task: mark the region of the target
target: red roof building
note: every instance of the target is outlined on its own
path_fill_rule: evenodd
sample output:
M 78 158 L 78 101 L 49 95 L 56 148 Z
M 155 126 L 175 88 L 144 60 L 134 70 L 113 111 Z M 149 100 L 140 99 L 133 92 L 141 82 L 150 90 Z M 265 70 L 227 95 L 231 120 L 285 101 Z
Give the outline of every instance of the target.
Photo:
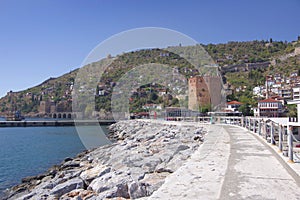
M 226 103 L 228 104 L 226 105 L 242 105 L 242 103 L 237 101 L 231 101 Z
M 255 108 L 254 111 L 254 116 L 261 117 L 261 116 L 272 117 L 281 117 L 284 115 L 284 111 L 282 102 L 274 99 L 272 98 L 268 98 L 270 99 L 265 99 L 258 102 L 258 108 Z
M 235 101 L 230 101 L 232 102 L 227 102 L 227 109 L 226 107 L 225 111 L 230 112 L 237 112 L 239 108 L 242 104 L 241 102 Z

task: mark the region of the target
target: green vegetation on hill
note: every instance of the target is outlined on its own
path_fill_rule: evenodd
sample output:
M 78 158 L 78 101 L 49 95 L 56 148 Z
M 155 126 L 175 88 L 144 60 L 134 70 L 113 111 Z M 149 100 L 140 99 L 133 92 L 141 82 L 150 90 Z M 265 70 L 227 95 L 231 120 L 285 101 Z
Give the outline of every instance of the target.
M 112 62 L 103 74 L 96 89 L 95 105 L 97 111 L 111 111 L 110 101 L 115 83 L 125 74 L 130 70 L 147 63 L 158 63 L 170 66 L 187 78 L 200 74 L 211 74 L 216 73 L 208 71 L 213 68 L 208 68 L 202 67 L 203 71 L 199 72 L 192 64 L 197 63 L 201 66 L 211 65 L 213 61 L 208 58 L 209 54 L 219 67 L 223 77 L 224 83 L 234 89 L 239 88 L 233 94 L 228 96 L 228 100 L 237 100 L 249 105 L 255 106 L 258 100 L 253 97 L 252 92 L 253 86 L 262 85 L 265 80 L 265 76 L 280 73 L 287 76 L 292 72 L 296 72 L 300 73 L 300 55 L 293 56 L 294 49 L 300 46 L 300 41 L 293 42 L 271 41 L 250 41 L 248 42 L 229 42 L 225 44 L 214 44 L 202 45 L 208 54 L 202 53 L 199 57 L 195 57 L 195 52 L 192 47 L 181 48 L 177 53 L 176 47 L 170 47 L 164 50 L 158 49 L 145 49 L 122 54 L 114 58 Z M 22 111 L 23 114 L 34 114 L 38 113 L 39 105 L 41 101 L 52 101 L 62 110 L 71 110 L 72 94 L 72 90 L 78 69 L 57 78 L 50 78 L 37 86 L 20 92 L 13 92 L 6 96 L 0 99 L 0 114 L 3 114 L 15 107 Z M 162 89 L 167 89 L 158 84 L 152 86 L 148 85 L 144 85 L 133 94 L 130 104 L 130 109 L 132 112 L 145 111 L 142 105 L 151 103 L 166 106 L 178 106 L 178 99 L 168 94 L 159 94 Z M 258 66 L 262 63 L 267 63 L 262 67 L 252 68 L 248 68 L 248 62 Z M 190 63 L 185 59 L 180 56 L 182 52 L 190 58 Z M 87 77 L 89 73 L 87 70 Z
M 99 111 L 103 109 L 106 111 L 111 111 L 110 99 L 114 84 L 127 72 L 132 69 L 136 67 L 142 66 L 143 64 L 154 63 L 163 64 L 171 67 L 176 69 L 179 73 L 184 75 L 187 78 L 200 74 L 187 60 L 174 53 L 165 50 L 157 49 L 146 49 L 133 52 L 123 54 L 117 57 L 111 64 L 103 74 L 99 83 L 104 91 L 107 92 L 107 95 L 100 95 L 96 96 L 96 110 Z M 151 93 L 149 87 L 144 85 L 138 93 L 139 95 L 133 94 L 130 108 L 131 112 L 136 112 L 145 111 L 141 106 L 147 103 L 163 104 L 165 106 L 174 106 L 178 105 L 178 99 L 172 96 L 166 97 L 159 96 L 159 90 L 162 87 L 158 85 L 152 85 Z M 97 89 L 98 94 L 99 89 Z
M 159 49 L 145 49 L 141 50 L 127 53 L 117 56 L 113 62 L 107 69 L 102 78 L 101 82 L 110 81 L 117 82 L 118 79 L 129 70 L 135 67 L 141 66 L 141 65 L 149 63 L 156 63 L 163 64 L 167 65 L 171 67 L 175 67 L 178 69 L 179 73 L 184 74 L 187 78 L 194 75 L 198 74 L 197 70 L 188 62 L 183 58 L 178 55 L 168 51 Z
M 268 70 L 267 73 L 271 75 L 277 74 L 281 74 L 287 77 L 288 75 L 289 77 L 292 72 L 298 72 L 296 73 L 300 74 L 300 55 L 296 55 L 296 56 L 289 57 L 284 60 L 277 59 L 276 61 L 276 65 L 275 66 L 271 66 Z
M 233 65 L 245 63 L 252 63 L 270 61 L 271 58 L 277 56 L 294 51 L 294 47 L 291 43 L 279 42 L 274 41 L 271 43 L 267 41 L 261 41 L 239 42 L 229 42 L 225 44 L 210 44 L 203 46 L 207 51 L 219 65 L 223 67 L 227 65 Z
M 252 70 L 254 71 L 244 72 L 226 73 L 226 77 L 228 81 L 234 88 L 238 88 L 237 92 L 236 90 L 232 95 L 227 96 L 228 101 L 237 100 L 245 104 L 248 104 L 254 107 L 257 106 L 257 100 L 259 99 L 254 98 L 252 92 L 253 87 L 259 85 L 263 85 L 265 80 L 264 71 L 260 70 Z
M 95 93 L 99 94 L 100 89 L 104 91 L 104 95 L 96 95 L 95 100 L 96 111 L 97 110 L 111 111 L 111 106 L 110 104 L 113 87 L 118 80 L 127 72 L 135 67 L 149 63 L 155 63 L 164 64 L 176 69 L 179 73 L 183 74 L 186 78 L 198 74 L 198 71 L 188 62 L 183 58 L 174 53 L 158 49 L 146 49 L 133 52 L 125 53 L 116 57 L 103 74 Z M 78 70 L 76 70 L 57 78 L 51 78 L 45 81 L 41 84 L 35 87 L 19 92 L 13 92 L 12 95 L 8 95 L 0 100 L 1 110 L 2 114 L 12 109 L 11 103 L 25 114 L 31 113 L 32 114 L 37 113 L 41 101 L 53 101 L 56 105 L 61 104 L 65 105 L 60 109 L 69 111 L 71 108 L 71 103 L 72 97 L 71 90 Z M 142 111 L 141 105 L 145 103 L 161 103 L 167 106 L 173 106 L 178 105 L 178 100 L 174 97 L 165 98 L 161 97 L 157 98 L 158 94 L 158 90 L 161 86 L 154 86 L 152 88 L 152 92 L 148 95 L 147 99 L 139 96 L 138 99 L 134 94 L 132 104 L 139 105 L 135 107 L 131 106 L 131 111 Z M 142 90 L 140 94 L 145 95 L 150 92 L 146 90 Z M 93 76 L 93 73 L 89 73 L 85 76 Z

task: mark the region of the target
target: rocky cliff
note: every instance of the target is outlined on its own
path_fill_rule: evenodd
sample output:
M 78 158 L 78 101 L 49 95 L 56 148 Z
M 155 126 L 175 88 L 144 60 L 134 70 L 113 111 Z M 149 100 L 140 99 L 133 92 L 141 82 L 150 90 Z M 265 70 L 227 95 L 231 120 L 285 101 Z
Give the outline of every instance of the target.
M 203 141 L 203 137 L 206 132 L 204 128 L 193 123 L 188 124 L 186 123 L 178 124 L 170 122 L 158 121 L 145 121 L 135 120 L 133 121 L 125 121 L 119 122 L 110 126 L 109 138 L 115 142 L 113 144 L 100 147 L 80 154 L 74 158 L 67 158 L 60 165 L 51 167 L 46 173 L 31 177 L 27 177 L 22 180 L 22 184 L 16 186 L 11 189 L 6 199 L 87 199 L 91 200 L 100 199 L 136 199 L 149 196 L 163 184 L 166 177 L 175 171 L 186 162 Z

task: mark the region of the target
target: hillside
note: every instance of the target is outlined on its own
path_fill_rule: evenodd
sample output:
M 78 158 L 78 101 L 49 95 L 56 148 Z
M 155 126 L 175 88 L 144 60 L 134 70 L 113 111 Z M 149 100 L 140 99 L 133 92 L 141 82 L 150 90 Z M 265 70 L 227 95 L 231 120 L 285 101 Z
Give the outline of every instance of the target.
M 104 73 L 96 89 L 96 94 L 95 98 L 96 104 L 96 110 L 110 111 L 110 100 L 113 87 L 120 77 L 133 68 L 140 65 L 148 63 L 159 63 L 168 65 L 174 67 L 187 78 L 193 75 L 197 75 L 198 73 L 196 69 L 184 59 L 173 53 L 158 49 L 149 49 L 126 53 L 118 56 L 117 56 Z M 67 111 L 71 111 L 72 94 L 72 90 L 78 69 L 57 78 L 50 78 L 37 86 L 20 92 L 11 92 L 0 100 L 1 112 L 4 116 L 6 112 L 12 109 L 11 103 L 25 114 L 33 115 L 39 113 L 39 106 L 41 101 L 51 101 L 56 107 L 56 112 Z M 138 107 L 133 107 L 133 111 L 141 111 L 141 102 L 163 104 L 167 106 L 178 105 L 178 101 L 171 96 L 165 99 L 161 97 L 158 99 L 158 92 L 163 89 L 167 90 L 159 85 L 152 85 L 152 91 L 148 92 L 148 86 L 142 87 L 139 93 L 139 98 L 135 98 L 135 94 L 132 98 L 137 100 L 132 103 Z M 99 95 L 101 89 L 102 94 Z M 149 100 L 148 96 L 152 96 Z
M 71 93 L 74 82 L 75 77 L 78 70 L 75 70 L 56 78 L 50 78 L 42 83 L 34 87 L 18 92 L 14 92 L 10 91 L 6 96 L 0 99 L 0 111 L 1 115 L 5 115 L 6 112 L 12 110 L 12 105 L 19 110 L 20 110 L 25 114 L 33 114 L 38 113 L 38 108 L 40 104 L 40 101 L 52 101 L 56 103 L 58 107 L 62 110 L 71 110 L 71 104 L 66 102 L 72 102 L 72 97 Z
M 299 50 L 300 40 L 295 42 L 269 41 L 232 42 L 229 42 L 225 44 L 209 44 L 204 47 L 219 65 L 226 88 L 233 92 L 227 98 L 228 101 L 237 100 L 243 103 L 253 105 L 251 106 L 256 106 L 259 99 L 253 96 L 252 90 L 255 86 L 264 85 L 267 74 L 273 76 L 280 73 L 284 77 L 289 77 L 291 73 L 296 72 L 300 73 L 300 54 Z
M 272 41 L 272 43 L 269 41 L 265 41 L 260 41 L 238 42 L 229 42 L 225 44 L 210 44 L 203 46 L 207 51 L 220 66 L 225 67 L 232 65 L 247 63 L 254 63 L 261 62 L 270 61 L 271 58 L 285 54 L 293 52 L 295 48 L 293 44 L 291 43 L 279 41 Z
M 252 87 L 263 84 L 266 75 L 281 73 L 287 76 L 292 72 L 300 72 L 300 54 L 293 55 L 296 47 L 300 46 L 299 41 L 295 42 L 269 41 L 250 41 L 248 42 L 229 42 L 225 44 L 213 44 L 203 45 L 204 48 L 219 66 L 224 82 L 228 88 L 235 89 L 244 86 L 246 87 L 239 92 L 235 92 L 227 98 L 231 100 L 235 99 L 250 104 L 255 105 L 257 100 L 252 97 Z M 96 110 L 107 112 L 111 110 L 110 101 L 113 87 L 120 77 L 130 70 L 137 66 L 148 63 L 159 63 L 168 65 L 176 68 L 176 70 L 187 78 L 198 74 L 209 73 L 206 71 L 198 72 L 188 61 L 167 49 L 163 50 L 159 49 L 146 49 L 122 54 L 114 58 L 112 63 L 107 69 L 98 84 L 95 98 L 96 106 Z M 41 101 L 48 101 L 55 105 L 56 111 L 71 111 L 72 91 L 78 69 L 56 78 L 50 78 L 37 86 L 20 92 L 11 92 L 0 100 L 0 114 L 3 115 L 8 111 L 13 109 L 13 106 L 27 115 L 35 115 L 39 113 L 39 106 Z M 165 91 L 169 90 L 160 85 L 155 84 L 142 86 L 139 91 L 132 96 L 131 111 L 136 112 L 143 111 L 143 105 L 148 104 L 161 104 L 164 106 L 178 106 L 178 99 L 169 95 L 161 95 L 161 91 Z M 191 48 L 185 48 L 186 53 L 192 52 Z M 204 65 L 208 63 L 200 63 Z

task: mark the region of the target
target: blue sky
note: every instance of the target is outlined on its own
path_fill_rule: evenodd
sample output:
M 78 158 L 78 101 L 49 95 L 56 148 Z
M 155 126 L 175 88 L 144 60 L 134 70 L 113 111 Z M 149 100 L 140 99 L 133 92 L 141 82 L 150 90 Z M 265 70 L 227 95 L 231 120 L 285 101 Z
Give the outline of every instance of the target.
M 100 1 L 40 0 L 0 0 L 0 97 L 6 94 L 9 90 L 18 91 L 37 85 L 49 77 L 56 77 L 80 66 L 84 59 L 92 49 L 104 40 L 120 32 L 139 27 L 160 27 L 172 29 L 188 35 L 200 43 L 224 43 L 228 41 L 243 41 L 267 39 L 293 41 L 300 35 L 300 0 L 253 0 L 249 1 L 243 0 L 230 1 L 216 0 L 199 1 L 155 0 L 104 0 Z

